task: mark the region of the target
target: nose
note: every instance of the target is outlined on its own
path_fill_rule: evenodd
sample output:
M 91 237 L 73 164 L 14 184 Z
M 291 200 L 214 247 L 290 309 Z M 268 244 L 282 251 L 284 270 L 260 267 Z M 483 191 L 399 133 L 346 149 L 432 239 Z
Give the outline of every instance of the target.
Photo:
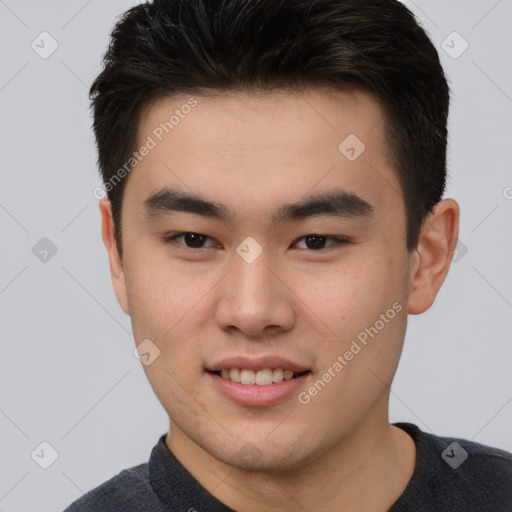
M 294 307 L 294 294 L 287 286 L 285 277 L 274 264 L 270 266 L 264 250 L 255 262 L 249 263 L 240 258 L 236 257 L 234 263 L 234 267 L 222 281 L 218 291 L 220 297 L 215 314 L 217 323 L 221 329 L 229 331 L 241 331 L 247 336 L 259 338 L 291 330 L 296 320 L 296 307 Z

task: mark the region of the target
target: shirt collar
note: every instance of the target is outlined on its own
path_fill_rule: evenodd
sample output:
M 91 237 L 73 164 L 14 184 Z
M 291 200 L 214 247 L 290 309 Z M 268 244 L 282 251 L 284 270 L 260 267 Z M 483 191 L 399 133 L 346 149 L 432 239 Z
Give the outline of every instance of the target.
M 148 465 L 148 473 L 150 484 L 155 492 L 166 507 L 172 507 L 172 509 L 187 511 L 200 510 L 207 510 L 211 512 L 235 512 L 214 497 L 204 488 L 199 483 L 185 468 L 168 448 L 165 441 L 167 434 L 163 434 L 159 439 L 151 454 Z

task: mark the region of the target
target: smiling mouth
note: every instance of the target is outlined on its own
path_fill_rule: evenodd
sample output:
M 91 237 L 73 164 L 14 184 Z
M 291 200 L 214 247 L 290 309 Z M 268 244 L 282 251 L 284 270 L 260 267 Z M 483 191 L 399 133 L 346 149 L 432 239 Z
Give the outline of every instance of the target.
M 271 368 L 255 371 L 248 369 L 233 368 L 229 369 L 224 369 L 217 371 L 208 371 L 232 382 L 247 385 L 253 385 L 266 386 L 297 378 L 311 372 L 310 370 L 301 372 L 297 372 L 290 370 L 285 370 L 280 368 L 272 369 Z

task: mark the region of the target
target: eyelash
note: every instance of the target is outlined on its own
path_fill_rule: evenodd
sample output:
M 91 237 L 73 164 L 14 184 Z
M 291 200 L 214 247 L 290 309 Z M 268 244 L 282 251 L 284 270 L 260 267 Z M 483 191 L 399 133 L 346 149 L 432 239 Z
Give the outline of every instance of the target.
M 345 245 L 351 242 L 346 238 L 324 235 L 316 233 L 311 234 L 305 235 L 295 240 L 292 244 L 295 244 L 304 239 L 311 236 L 315 236 L 320 238 L 324 238 L 333 242 L 330 246 L 318 249 L 310 249 L 306 248 L 300 250 L 306 250 L 310 252 L 320 252 L 328 250 L 334 246 Z M 163 237 L 162 239 L 163 243 L 170 245 L 174 243 L 180 237 L 185 235 L 190 234 L 201 236 L 207 236 L 202 234 L 194 232 L 180 232 L 169 235 Z M 186 250 L 190 250 L 194 252 L 200 252 L 205 250 L 210 247 L 203 247 L 197 248 L 189 247 L 183 244 L 179 244 Z M 210 236 L 206 238 L 212 240 Z

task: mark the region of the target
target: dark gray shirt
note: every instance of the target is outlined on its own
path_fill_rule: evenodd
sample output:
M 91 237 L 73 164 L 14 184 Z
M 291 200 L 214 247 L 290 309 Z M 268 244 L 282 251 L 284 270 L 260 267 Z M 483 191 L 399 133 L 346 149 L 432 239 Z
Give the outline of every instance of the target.
M 462 439 L 436 436 L 422 431 L 415 425 L 408 423 L 394 423 L 414 439 L 417 449 L 416 467 L 412 478 L 404 492 L 388 512 L 512 512 L 512 454 L 507 452 Z M 234 512 L 205 490 L 181 464 L 167 448 L 164 434 L 159 439 L 151 454 L 149 462 L 125 470 L 71 504 L 64 512 L 108 512 L 112 511 L 135 512 Z

